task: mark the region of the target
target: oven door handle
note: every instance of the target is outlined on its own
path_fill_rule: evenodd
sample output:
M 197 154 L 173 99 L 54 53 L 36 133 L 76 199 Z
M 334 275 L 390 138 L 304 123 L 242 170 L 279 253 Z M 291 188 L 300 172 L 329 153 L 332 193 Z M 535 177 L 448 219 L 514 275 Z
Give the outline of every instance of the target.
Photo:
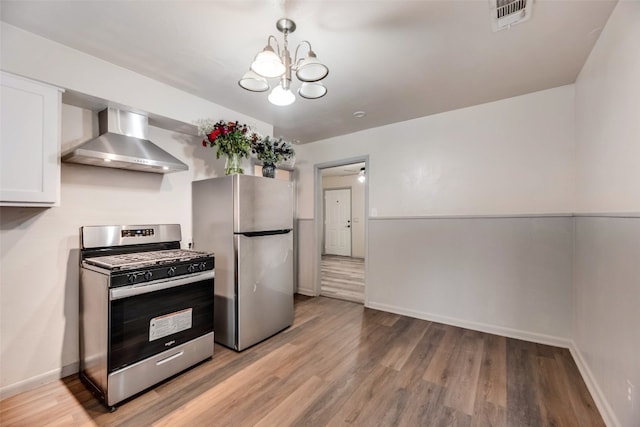
M 170 280 L 146 284 L 133 285 L 115 288 L 110 290 L 110 301 L 145 294 L 156 291 L 166 289 L 187 285 L 196 282 L 204 280 L 213 279 L 215 275 L 214 269 L 195 275 L 191 275 L 187 277 L 182 277 Z

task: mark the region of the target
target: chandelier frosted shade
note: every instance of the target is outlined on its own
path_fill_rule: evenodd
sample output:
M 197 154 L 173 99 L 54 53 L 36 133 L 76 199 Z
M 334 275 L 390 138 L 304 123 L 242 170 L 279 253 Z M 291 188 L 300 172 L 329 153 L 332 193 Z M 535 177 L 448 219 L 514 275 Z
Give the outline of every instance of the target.
M 268 100 L 274 105 L 283 106 L 289 105 L 295 102 L 295 96 L 291 89 L 292 73 L 302 83 L 297 91 L 300 96 L 307 99 L 317 99 L 322 97 L 327 93 L 327 89 L 320 81 L 328 75 L 329 69 L 318 60 L 308 41 L 302 41 L 296 48 L 293 62 L 290 55 L 287 38 L 289 34 L 295 31 L 296 25 L 291 19 L 283 18 L 276 22 L 276 28 L 284 34 L 284 42 L 281 49 L 276 38 L 272 35 L 268 36 L 267 46 L 255 56 L 249 70 L 238 82 L 241 87 L 247 90 L 255 92 L 263 92 L 268 90 L 270 86 L 266 78 L 279 78 L 280 82 L 276 85 L 268 96 Z M 307 57 L 298 57 L 298 50 L 302 47 L 307 47 Z M 274 44 L 277 50 L 274 50 Z
M 301 82 L 316 82 L 323 79 L 327 76 L 329 71 L 327 67 L 319 61 L 313 51 L 309 51 L 308 57 L 301 61 L 297 67 L 296 76 Z
M 269 78 L 280 77 L 286 70 L 286 68 L 278 56 L 270 46 L 266 46 L 264 50 L 257 54 L 251 66 L 251 70 L 264 77 Z
M 259 75 L 252 70 L 248 70 L 238 82 L 241 87 L 247 90 L 255 92 L 262 92 L 267 91 L 270 87 L 268 81 L 263 77 Z
M 290 105 L 295 102 L 295 96 L 290 89 L 286 89 L 279 85 L 273 89 L 268 97 L 269 102 L 275 105 L 280 106 L 285 106 Z
M 323 84 L 319 82 L 310 83 L 304 82 L 298 90 L 298 94 L 302 97 L 308 99 L 315 99 L 323 97 L 327 93 L 327 89 Z

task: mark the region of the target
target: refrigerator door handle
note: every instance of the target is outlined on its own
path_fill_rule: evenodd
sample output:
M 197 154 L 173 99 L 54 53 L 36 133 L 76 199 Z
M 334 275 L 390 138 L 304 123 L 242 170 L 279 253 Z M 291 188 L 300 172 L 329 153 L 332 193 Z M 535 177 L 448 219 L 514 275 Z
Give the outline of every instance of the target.
M 288 234 L 293 230 L 289 229 L 281 229 L 279 230 L 258 231 L 254 232 L 246 232 L 234 233 L 237 234 L 249 237 L 267 236 L 276 235 Z

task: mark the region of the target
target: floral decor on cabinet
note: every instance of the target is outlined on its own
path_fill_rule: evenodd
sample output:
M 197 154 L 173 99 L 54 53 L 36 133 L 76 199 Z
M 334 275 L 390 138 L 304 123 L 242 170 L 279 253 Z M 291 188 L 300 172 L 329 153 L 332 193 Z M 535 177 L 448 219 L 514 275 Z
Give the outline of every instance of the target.
M 217 147 L 216 157 L 226 156 L 225 174 L 240 174 L 245 173 L 240 166 L 241 158 L 248 158 L 252 152 L 263 163 L 263 176 L 274 178 L 276 164 L 294 159 L 295 153 L 291 143 L 282 140 L 282 138 L 277 139 L 267 136 L 263 138 L 246 124 L 241 124 L 237 121 L 229 122 L 223 120 L 215 121 L 208 119 L 202 119 L 196 122 L 199 135 L 204 136 L 202 143 L 203 147 Z
M 233 122 L 227 122 L 223 120 L 215 121 L 208 119 L 203 119 L 196 122 L 199 135 L 204 136 L 202 143 L 203 147 L 217 147 L 216 157 L 226 156 L 225 174 L 241 174 L 245 171 L 240 167 L 240 162 L 242 158 L 248 158 L 252 149 L 252 144 L 259 140 L 261 137 L 246 124 L 241 124 L 237 121 Z
M 275 177 L 275 172 L 276 164 L 284 161 L 288 161 L 294 157 L 295 153 L 290 143 L 282 140 L 282 138 L 276 140 L 267 136 L 263 140 L 259 140 L 252 143 L 252 153 L 256 155 L 257 158 L 263 162 L 262 171 L 263 169 L 263 176 L 272 178 Z
M 255 156 L 264 163 L 269 163 L 274 164 L 289 160 L 293 158 L 295 154 L 293 149 L 290 143 L 282 140 L 282 138 L 277 139 L 266 136 L 262 141 L 256 141 L 252 143 L 252 153 L 257 155 Z

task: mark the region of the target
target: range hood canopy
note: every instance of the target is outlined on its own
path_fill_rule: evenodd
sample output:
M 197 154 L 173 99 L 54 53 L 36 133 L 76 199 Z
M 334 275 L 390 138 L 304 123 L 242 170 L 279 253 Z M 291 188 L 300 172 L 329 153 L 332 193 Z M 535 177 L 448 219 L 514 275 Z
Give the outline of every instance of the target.
M 148 116 L 114 108 L 108 108 L 98 113 L 99 123 L 99 136 L 75 147 L 62 156 L 62 161 L 104 167 L 116 168 L 164 174 L 166 173 L 189 170 L 187 165 L 148 140 Z

